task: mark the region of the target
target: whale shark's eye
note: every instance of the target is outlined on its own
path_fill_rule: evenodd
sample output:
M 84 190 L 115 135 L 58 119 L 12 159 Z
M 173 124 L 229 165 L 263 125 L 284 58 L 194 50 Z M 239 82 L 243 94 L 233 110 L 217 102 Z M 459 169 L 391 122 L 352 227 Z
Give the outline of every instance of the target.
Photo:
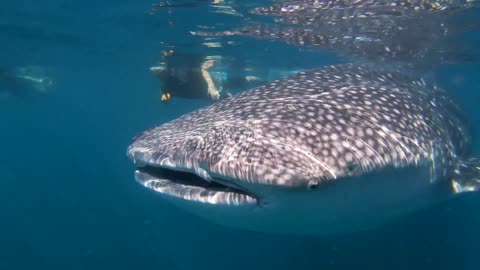
M 357 169 L 357 164 L 351 163 L 349 163 L 346 168 L 348 172 L 352 173 L 353 172 Z
M 319 184 L 317 180 L 310 180 L 308 183 L 308 189 L 313 190 L 317 188 Z

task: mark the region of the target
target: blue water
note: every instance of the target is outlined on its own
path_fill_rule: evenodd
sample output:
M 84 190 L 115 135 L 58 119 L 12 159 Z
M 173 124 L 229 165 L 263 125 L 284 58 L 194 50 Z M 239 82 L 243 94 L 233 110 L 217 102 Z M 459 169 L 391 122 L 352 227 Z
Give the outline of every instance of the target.
M 480 269 L 478 254 L 480 247 L 480 197 L 476 194 L 470 194 L 375 231 L 328 238 L 274 236 L 228 229 L 206 222 L 162 203 L 156 195 L 137 184 L 133 178 L 134 167 L 125 155 L 126 148 L 134 135 L 146 128 L 172 119 L 209 103 L 201 100 L 176 99 L 167 104 L 160 103 L 159 83 L 147 69 L 157 64 L 162 48 L 161 40 L 177 44 L 183 49 L 202 50 L 188 32 L 194 25 L 222 22 L 235 24 L 240 19 L 221 15 L 211 16 L 204 6 L 176 9 L 170 15 L 162 11 L 149 16 L 153 1 L 16 1 L 3 2 L 0 8 L 0 64 L 6 66 L 40 65 L 47 68 L 55 79 L 55 87 L 50 93 L 0 99 L 0 269 L 232 269 Z M 307 68 L 339 61 L 328 53 L 317 53 L 266 41 L 246 41 L 245 50 L 232 49 L 229 53 L 238 57 L 250 57 L 262 65 L 288 69 Z M 480 69 L 478 64 L 458 64 L 438 69 L 441 84 L 455 95 L 476 126 L 480 128 Z M 480 154 L 480 139 L 475 142 L 475 153 Z

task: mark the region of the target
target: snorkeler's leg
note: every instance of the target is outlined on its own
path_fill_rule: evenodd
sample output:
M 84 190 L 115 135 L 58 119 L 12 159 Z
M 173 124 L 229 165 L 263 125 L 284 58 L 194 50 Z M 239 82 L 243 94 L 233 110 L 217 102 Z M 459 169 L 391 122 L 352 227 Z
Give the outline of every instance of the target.
M 218 90 L 213 82 L 213 80 L 209 72 L 208 73 L 208 69 L 214 65 L 214 60 L 211 59 L 206 61 L 202 64 L 202 75 L 205 80 L 207 84 L 208 92 L 209 95 L 212 99 L 217 100 L 220 98 L 220 94 Z

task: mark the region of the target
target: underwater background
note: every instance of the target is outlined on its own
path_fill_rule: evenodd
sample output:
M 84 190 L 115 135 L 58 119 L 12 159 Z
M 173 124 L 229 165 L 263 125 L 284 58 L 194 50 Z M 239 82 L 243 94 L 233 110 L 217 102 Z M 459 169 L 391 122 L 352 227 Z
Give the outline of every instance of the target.
M 205 100 L 172 99 L 168 104 L 160 102 L 159 82 L 148 69 L 158 64 L 166 42 L 199 54 L 208 53 L 189 32 L 197 25 L 234 24 L 243 19 L 223 13 L 211 13 L 210 1 L 187 1 L 170 11 L 155 7 L 155 1 L 78 1 L 56 0 L 48 1 L 6 0 L 0 7 L 0 63 L 1 67 L 42 66 L 54 80 L 54 85 L 49 92 L 0 97 L 0 269 L 225 269 L 480 269 L 480 196 L 476 193 L 467 195 L 374 231 L 325 238 L 277 236 L 229 229 L 212 224 L 163 203 L 156 195 L 135 182 L 133 175 L 134 167 L 126 156 L 126 148 L 135 134 L 155 124 L 160 124 L 212 102 Z M 249 58 L 259 67 L 287 70 L 305 69 L 342 61 L 329 52 L 315 52 L 271 41 L 245 40 L 241 46 L 218 49 L 215 53 L 223 52 L 240 59 Z M 480 70 L 478 62 L 468 62 L 444 66 L 435 71 L 440 84 L 455 96 L 468 114 L 477 131 L 480 127 Z M 471 34 L 473 42 L 478 42 L 480 35 L 477 26 Z M 480 155 L 480 140 L 475 137 L 474 153 Z

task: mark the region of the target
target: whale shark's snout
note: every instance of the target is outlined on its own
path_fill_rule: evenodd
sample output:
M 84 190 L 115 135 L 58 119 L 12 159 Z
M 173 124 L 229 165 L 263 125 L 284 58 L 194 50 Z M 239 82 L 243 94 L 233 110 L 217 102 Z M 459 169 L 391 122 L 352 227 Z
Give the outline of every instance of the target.
M 137 166 L 135 173 L 135 179 L 144 186 L 169 197 L 195 202 L 207 204 L 240 206 L 245 205 L 253 205 L 258 203 L 257 198 L 239 184 L 239 180 L 212 171 L 212 167 L 219 162 L 201 142 L 202 138 L 190 138 L 186 136 L 170 134 L 168 129 L 158 128 L 146 132 L 134 140 L 128 150 L 127 154 Z M 179 134 L 183 134 L 187 131 L 176 130 Z

